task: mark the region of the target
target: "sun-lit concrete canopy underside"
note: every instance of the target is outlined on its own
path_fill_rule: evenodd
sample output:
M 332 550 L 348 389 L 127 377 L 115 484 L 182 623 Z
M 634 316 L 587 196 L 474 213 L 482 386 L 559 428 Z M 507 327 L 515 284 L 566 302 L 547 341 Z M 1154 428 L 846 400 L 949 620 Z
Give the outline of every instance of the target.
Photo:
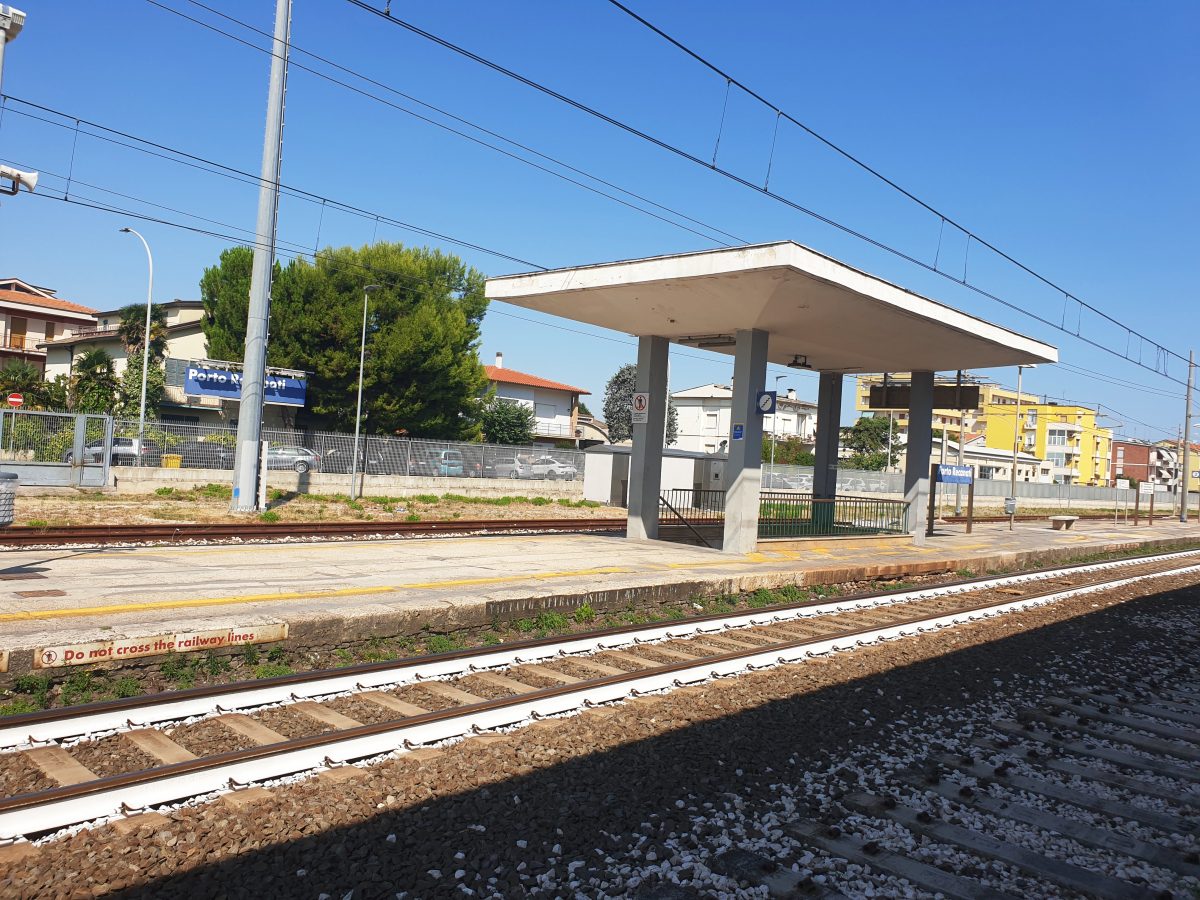
M 487 297 L 568 319 L 640 336 L 655 335 L 733 355 L 736 331 L 756 329 L 769 332 L 769 361 L 785 365 L 801 354 L 815 371 L 868 372 L 946 371 L 1057 361 L 1057 348 L 964 313 L 849 266 L 791 241 L 779 242 L 499 277 L 487 281 Z

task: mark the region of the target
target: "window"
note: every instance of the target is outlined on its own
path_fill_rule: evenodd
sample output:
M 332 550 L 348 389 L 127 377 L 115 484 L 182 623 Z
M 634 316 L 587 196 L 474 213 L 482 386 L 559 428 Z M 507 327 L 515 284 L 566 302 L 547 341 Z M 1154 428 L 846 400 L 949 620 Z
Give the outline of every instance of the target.
M 1029 426 L 1035 427 L 1037 423 L 1037 410 L 1029 410 L 1027 414 L 1027 421 Z
M 991 466 L 985 466 L 981 465 L 979 468 L 979 478 L 982 480 L 991 480 L 994 478 L 995 468 Z
M 718 429 L 719 414 L 715 412 L 707 412 L 705 418 L 705 430 L 709 432 L 716 432 Z
M 1061 452 L 1052 452 L 1047 454 L 1047 461 L 1053 466 L 1061 468 L 1065 466 L 1065 454 Z
M 1051 446 L 1065 446 L 1067 443 L 1067 433 L 1065 429 L 1050 429 L 1048 432 L 1047 444 Z
M 1120 459 L 1124 459 L 1125 447 L 1117 447 L 1117 457 Z

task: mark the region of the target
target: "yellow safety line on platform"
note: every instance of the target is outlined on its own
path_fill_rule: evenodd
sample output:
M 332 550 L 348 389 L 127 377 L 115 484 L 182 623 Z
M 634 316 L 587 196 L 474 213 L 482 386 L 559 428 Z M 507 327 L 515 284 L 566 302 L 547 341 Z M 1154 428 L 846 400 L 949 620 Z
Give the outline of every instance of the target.
M 163 610 L 290 600 L 391 593 L 406 589 L 424 589 L 493 583 L 501 583 L 599 574 L 630 573 L 631 569 L 611 568 L 545 573 L 531 573 L 527 575 L 368 587 L 321 591 L 279 593 L 216 598 L 203 598 L 93 607 L 51 609 L 25 612 L 0 614 L 0 622 L 7 621 L 78 617 L 156 610 Z

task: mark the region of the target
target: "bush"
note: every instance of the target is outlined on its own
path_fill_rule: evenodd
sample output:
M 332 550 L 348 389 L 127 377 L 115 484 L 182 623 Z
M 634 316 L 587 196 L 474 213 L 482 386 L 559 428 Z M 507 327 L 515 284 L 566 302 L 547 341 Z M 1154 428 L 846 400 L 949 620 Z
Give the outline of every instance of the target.
M 538 496 L 540 497 L 534 497 L 531 502 L 535 506 L 543 506 L 548 505 L 552 503 L 552 501 L 546 498 Z
M 787 585 L 779 590 L 779 596 L 786 602 L 797 602 L 801 599 L 802 595 L 801 591 L 794 585 Z
M 548 611 L 544 611 L 537 616 L 536 625 L 539 630 L 550 631 L 554 631 L 568 628 L 570 623 L 566 616 Z
M 291 667 L 285 664 L 268 664 L 255 667 L 254 672 L 256 678 L 261 679 L 285 676 L 295 674 Z
M 596 614 L 594 610 L 590 605 L 585 603 L 574 612 L 573 617 L 578 624 L 587 624 L 592 622 L 596 619 Z
M 154 490 L 157 495 L 165 496 L 173 493 L 175 489 L 172 487 L 161 487 Z
M 430 635 L 425 642 L 426 650 L 431 653 L 435 654 L 456 651 L 466 649 L 465 645 L 450 637 L 442 635 Z
M 71 674 L 64 683 L 60 695 L 63 705 L 72 705 L 91 702 L 93 694 L 93 672 L 77 671 Z
M 411 499 L 428 504 L 436 504 L 440 501 L 438 495 L 426 494 L 420 494 L 415 496 Z
M 484 634 L 482 639 L 484 644 L 488 646 L 493 646 L 502 643 L 500 636 L 493 632 L 488 632 Z
M 41 528 L 45 528 L 48 524 L 46 520 L 36 519 L 28 521 L 28 527 Z
M 210 649 L 207 653 L 205 663 L 205 667 L 209 676 L 214 678 L 227 671 L 231 668 L 229 660 L 225 657 L 217 654 L 215 650 Z
M 776 603 L 776 597 L 768 589 L 757 589 L 747 600 L 747 605 L 751 608 L 761 608 Z
M 112 693 L 115 698 L 120 699 L 124 699 L 139 696 L 143 693 L 142 687 L 136 677 L 132 676 L 124 676 L 116 681 L 112 688 Z
M 283 664 L 287 662 L 287 654 L 284 648 L 280 646 L 276 646 L 267 653 L 268 662 L 275 664 Z
M 281 517 L 276 511 L 268 510 L 259 515 L 259 520 L 265 523 L 275 523 L 279 522 Z
M 414 522 L 421 521 L 421 515 L 414 513 L 410 513 L 405 517 L 405 521 Z
M 248 642 L 243 645 L 242 652 L 242 657 L 244 664 L 251 667 L 256 666 L 259 662 L 259 652 L 257 648 L 254 644 Z

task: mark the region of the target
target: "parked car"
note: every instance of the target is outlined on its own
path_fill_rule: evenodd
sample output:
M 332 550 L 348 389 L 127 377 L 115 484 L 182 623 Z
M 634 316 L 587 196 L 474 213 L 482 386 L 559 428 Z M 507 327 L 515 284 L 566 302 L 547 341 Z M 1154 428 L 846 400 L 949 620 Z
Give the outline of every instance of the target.
M 577 470 L 575 466 L 549 457 L 538 457 L 533 460 L 531 467 L 533 471 L 533 477 L 554 480 L 562 479 L 572 481 L 577 477 Z
M 186 468 L 227 469 L 233 469 L 233 453 L 220 443 L 197 441 L 184 441 L 167 452 L 181 456 L 181 467 Z
M 789 477 L 779 473 L 766 472 L 762 474 L 762 489 L 767 490 L 801 490 L 797 486 L 797 481 Z
M 143 442 L 137 437 L 113 437 L 110 452 L 110 465 L 136 466 L 140 455 L 142 465 L 149 467 L 158 467 L 161 463 L 162 450 L 156 442 L 148 439 Z M 105 439 L 96 439 L 85 444 L 82 464 L 102 464 L 105 450 Z M 61 462 L 68 463 L 74 462 L 74 448 L 64 451 Z
M 813 476 L 809 474 L 802 474 L 794 477 L 793 482 L 795 485 L 795 489 L 799 491 L 810 492 L 813 490 Z
M 532 465 L 528 461 L 515 457 L 499 457 L 492 460 L 484 466 L 484 477 L 517 479 L 522 478 L 531 478 L 535 477 Z
M 408 474 L 440 477 L 463 476 L 463 461 L 461 452 L 456 450 L 418 450 L 410 457 Z
M 867 488 L 866 482 L 860 478 L 850 478 L 838 484 L 838 491 L 857 492 L 865 492 Z
M 292 446 L 277 446 L 268 448 L 267 455 L 267 469 L 291 469 L 302 474 L 309 471 L 321 472 L 321 456 L 314 451 L 307 448 Z

